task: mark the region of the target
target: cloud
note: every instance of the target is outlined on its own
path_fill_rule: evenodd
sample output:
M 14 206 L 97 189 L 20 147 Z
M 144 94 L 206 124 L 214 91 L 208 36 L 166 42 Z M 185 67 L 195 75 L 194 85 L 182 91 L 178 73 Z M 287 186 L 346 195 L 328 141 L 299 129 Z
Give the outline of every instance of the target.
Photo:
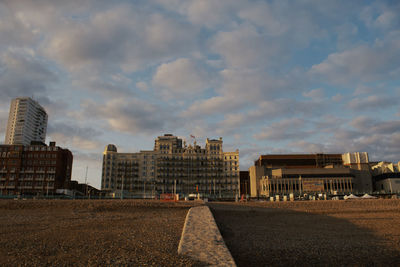
M 309 72 L 309 74 L 318 79 L 324 79 L 334 84 L 345 84 L 357 82 L 366 82 L 377 81 L 386 79 L 390 80 L 397 79 L 400 73 L 400 67 L 398 63 L 400 60 L 400 35 L 398 34 L 379 42 L 376 42 L 373 46 L 363 45 L 348 49 L 344 51 L 332 53 L 321 63 L 313 65 Z
M 52 57 L 59 61 L 71 70 L 79 69 L 89 66 L 93 68 L 120 68 L 125 72 L 134 72 L 181 54 L 193 47 L 196 41 L 196 30 L 188 24 L 183 24 L 174 18 L 161 15 L 149 13 L 145 10 L 135 9 L 127 5 L 120 5 L 110 9 L 98 12 L 92 16 L 84 24 L 73 20 L 67 21 L 60 31 L 54 34 L 45 50 Z
M 273 99 L 282 94 L 293 94 L 301 89 L 304 83 L 300 74 L 296 71 L 277 77 L 271 76 L 260 70 L 252 69 L 225 69 L 219 72 L 220 80 L 220 86 L 215 89 L 217 95 L 195 101 L 188 108 L 182 112 L 182 116 L 187 117 L 195 117 L 215 115 L 225 114 L 231 112 L 238 112 L 248 107 L 254 107 L 261 103 L 267 99 Z M 282 108 L 291 109 L 290 105 L 277 107 L 281 110 Z M 267 101 L 265 102 L 271 103 L 277 101 L 281 101 L 282 99 Z M 284 101 L 292 102 L 289 98 Z
M 292 142 L 288 145 L 291 147 L 293 147 L 297 148 L 297 151 L 301 151 L 303 153 L 326 153 L 326 149 L 327 149 L 324 144 L 322 144 L 310 142 L 303 140 L 297 140 L 299 141 Z
M 282 53 L 282 46 L 278 43 L 268 39 L 267 37 L 261 33 L 252 25 L 244 24 L 235 29 L 235 30 L 217 33 L 211 44 L 211 49 L 223 58 L 229 68 L 257 68 L 269 66 L 276 64 L 276 59 L 279 58 L 281 62 L 286 56 Z
M 368 117 L 364 116 L 360 116 L 353 119 L 349 124 L 355 128 L 359 131 L 365 134 L 389 134 L 399 132 L 400 134 L 400 121 L 396 120 L 393 120 L 381 121 Z
M 140 89 L 140 90 L 144 92 L 148 90 L 148 86 L 146 82 L 137 82 L 136 85 L 136 87 Z
M 226 0 L 212 1 L 214 0 L 158 0 L 157 2 L 169 11 L 176 12 L 186 17 L 191 23 L 209 28 L 215 28 L 218 26 L 223 26 L 228 27 L 235 24 L 232 21 L 236 12 L 241 8 L 249 2 L 241 0 L 234 1 Z
M 85 117 L 100 120 L 100 121 L 105 120 L 107 123 L 106 127 L 115 132 L 134 134 L 141 133 L 157 133 L 165 128 L 167 122 L 175 121 L 173 113 L 162 107 L 157 106 L 133 97 L 130 98 L 114 98 L 103 104 L 99 104 L 93 101 L 87 101 L 82 104 Z
M 2 137 L 4 138 L 7 126 L 8 121 L 9 109 L 1 109 L 0 112 L 0 138 Z M 0 143 L 3 143 L 4 139 L 0 139 Z
M 397 29 L 400 24 L 400 20 L 397 15 L 400 11 L 400 4 L 395 1 L 377 1 L 379 2 L 374 2 L 370 5 L 363 7 L 359 15 L 361 19 L 370 30 L 382 29 L 386 30 Z
M 211 85 L 209 74 L 192 60 L 185 58 L 181 58 L 172 62 L 161 64 L 157 69 L 152 82 L 154 86 L 158 87 L 164 97 L 168 99 L 176 97 L 181 98 L 188 97 L 190 98 L 201 93 Z
M 1 101 L 8 101 L 12 98 L 20 96 L 34 96 L 36 97 L 45 95 L 51 85 L 58 81 L 58 77 L 47 65 L 44 61 L 39 59 L 32 51 L 20 50 L 12 50 L 12 49 L 0 55 L 0 95 Z
M 267 139 L 273 141 L 283 141 L 289 139 L 303 139 L 307 137 L 312 134 L 310 131 L 304 131 L 307 127 L 307 123 L 302 119 L 294 118 L 289 119 L 285 119 L 275 123 L 273 123 L 261 129 L 259 133 L 255 134 L 254 137 L 259 140 L 263 140 Z
M 102 134 L 99 130 L 89 127 L 81 127 L 70 121 L 68 122 L 59 122 L 52 120 L 50 120 L 48 125 L 47 134 L 48 139 L 51 139 L 51 141 L 55 141 L 61 146 L 66 147 L 70 147 L 81 150 L 91 150 L 98 149 L 100 145 L 99 138 Z
M 1 19 L 0 28 L 0 37 L 1 35 L 0 44 L 0 49 L 2 48 L 7 49 L 7 47 L 12 46 L 17 43 L 23 43 L 26 47 L 35 43 L 38 39 L 38 35 L 34 28 L 29 23 L 25 22 L 22 14 L 16 14 L 12 12 L 8 5 L 4 3 L 0 3 L 0 21 Z
M 314 100 L 319 100 L 324 98 L 324 90 L 322 89 L 314 89 L 307 92 L 305 92 L 304 91 L 303 96 L 310 98 Z
M 372 110 L 389 108 L 397 105 L 398 103 L 398 99 L 397 97 L 382 95 L 370 95 L 370 96 L 363 98 L 355 98 L 351 100 L 348 104 L 349 107 L 354 110 Z

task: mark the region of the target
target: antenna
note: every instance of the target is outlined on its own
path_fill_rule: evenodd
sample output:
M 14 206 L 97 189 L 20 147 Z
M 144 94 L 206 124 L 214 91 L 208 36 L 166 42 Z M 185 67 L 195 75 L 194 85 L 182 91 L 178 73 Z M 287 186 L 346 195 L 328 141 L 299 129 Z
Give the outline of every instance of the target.
M 87 174 L 88 174 L 88 166 L 86 166 L 85 182 L 86 186 L 86 196 L 88 192 Z

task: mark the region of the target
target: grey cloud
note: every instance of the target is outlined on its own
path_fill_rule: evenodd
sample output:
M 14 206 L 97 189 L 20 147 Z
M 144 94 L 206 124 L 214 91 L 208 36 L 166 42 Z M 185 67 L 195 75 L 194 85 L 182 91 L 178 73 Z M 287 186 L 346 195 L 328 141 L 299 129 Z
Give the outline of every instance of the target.
M 2 101 L 8 101 L 12 98 L 19 96 L 32 96 L 36 97 L 43 96 L 48 90 L 49 86 L 58 81 L 58 77 L 47 67 L 45 63 L 33 55 L 30 55 L 24 52 L 14 51 L 10 51 L 0 55 L 0 78 L 1 82 L 0 87 L 0 94 Z
M 74 158 L 78 158 L 80 162 L 81 161 L 91 161 L 99 163 L 102 159 L 102 154 L 97 152 L 88 153 L 77 150 L 73 150 L 72 153 L 73 151 Z
M 0 48 L 4 47 L 13 46 L 17 44 L 22 44 L 25 46 L 32 44 L 38 39 L 38 34 L 34 32 L 34 29 L 29 24 L 25 22 L 22 16 L 17 14 L 14 14 L 7 4 L 3 3 L 0 3 Z
M 305 140 L 297 140 L 299 141 L 291 142 L 289 145 L 292 147 L 296 147 L 298 151 L 302 152 L 302 153 L 306 152 L 307 153 L 321 153 L 328 152 L 325 150 L 327 150 L 326 146 L 323 144 L 316 143 L 304 141 Z
M 140 133 L 151 133 L 158 132 L 166 127 L 166 121 L 170 122 L 174 120 L 173 113 L 163 108 L 140 100 L 136 98 L 115 98 L 104 104 L 100 104 L 90 101 L 83 103 L 84 112 L 86 117 L 101 120 L 106 120 L 108 128 L 114 131 L 133 134 Z
M 321 101 L 299 101 L 292 99 L 285 98 L 275 99 L 276 100 L 262 101 L 256 106 L 249 110 L 243 111 L 239 113 L 229 113 L 225 115 L 223 120 L 218 123 L 217 126 L 220 130 L 220 134 L 228 134 L 233 131 L 240 131 L 249 125 L 258 125 L 262 124 L 264 125 L 279 118 L 286 118 L 291 116 L 312 118 L 314 114 L 320 114 L 320 116 L 330 112 L 331 108 L 328 103 Z M 330 121 L 330 125 L 332 128 L 332 121 Z M 261 136 L 255 135 L 259 138 Z M 329 120 L 329 117 L 325 118 Z M 289 121 L 288 119 L 283 121 Z
M 133 81 L 124 75 L 111 72 L 112 73 L 103 73 L 91 70 L 87 71 L 85 70 L 80 72 L 73 75 L 73 79 L 72 84 L 74 89 L 79 90 L 89 90 L 93 93 L 96 93 L 106 98 L 123 97 L 131 97 L 135 95 L 135 87 L 132 82 Z
M 380 40 L 380 42 L 376 42 L 374 46 L 360 46 L 343 51 L 334 53 L 328 56 L 324 61 L 319 64 L 313 65 L 309 73 L 313 77 L 317 79 L 323 79 L 335 84 L 343 84 L 355 82 L 365 82 L 378 81 L 384 79 L 397 79 L 400 72 L 400 40 L 400 35 L 398 33 L 392 37 L 388 37 L 384 40 Z
M 270 39 L 257 31 L 256 27 L 244 24 L 234 30 L 225 32 L 218 32 L 211 44 L 211 49 L 222 56 L 229 67 L 230 68 L 264 68 L 267 66 L 275 65 L 276 63 L 284 61 L 285 55 L 282 44 L 281 43 Z
M 370 110 L 383 109 L 390 108 L 390 107 L 398 105 L 399 101 L 400 100 L 396 97 L 383 95 L 370 95 L 370 96 L 363 98 L 355 98 L 351 100 L 348 104 L 349 107 L 354 110 Z
M 273 99 L 277 96 L 288 93 L 292 94 L 299 90 L 307 83 L 302 78 L 301 71 L 296 70 L 285 75 L 273 77 L 259 70 L 251 69 L 225 69 L 220 72 L 221 80 L 221 85 L 215 89 L 217 95 L 209 98 L 195 101 L 192 105 L 182 112 L 182 116 L 187 117 L 194 117 L 207 116 L 224 113 L 237 112 L 247 107 L 253 107 L 257 105 L 261 106 L 264 102 L 272 105 L 280 110 L 285 109 L 291 109 L 290 104 L 297 101 L 287 99 L 279 99 L 271 101 L 264 101 L 267 99 Z M 314 105 L 305 105 L 300 109 L 306 112 L 306 109 L 310 109 Z M 273 108 L 266 105 L 266 108 L 271 110 L 271 113 L 278 114 Z M 290 103 L 281 103 L 286 101 Z
M 365 133 L 376 134 L 390 134 L 398 132 L 400 133 L 400 121 L 398 120 L 393 120 L 381 121 L 367 117 L 363 116 L 362 117 L 358 117 L 354 119 L 350 122 L 350 125 L 354 127 L 361 132 Z
M 61 133 L 66 136 L 78 136 L 87 139 L 96 139 L 103 134 L 102 133 L 102 132 L 96 129 L 89 127 L 81 127 L 77 125 L 74 123 L 69 122 L 65 122 L 49 121 L 48 126 L 47 134 L 51 136 L 52 135 L 56 133 Z
M 235 25 L 232 21 L 232 16 L 239 10 L 249 2 L 241 0 L 234 1 L 226 0 L 215 1 L 211 0 L 157 0 L 155 1 L 169 11 L 176 12 L 188 18 L 188 20 L 194 24 L 204 26 L 210 28 L 214 28 L 218 26 L 228 27 Z
M 312 131 L 307 131 L 307 124 L 304 120 L 296 118 L 286 119 L 269 125 L 261 129 L 259 133 L 254 135 L 254 138 L 261 140 L 282 141 L 290 139 L 303 139 L 308 137 L 312 135 Z
M 211 87 L 213 83 L 211 80 L 211 75 L 201 66 L 193 60 L 186 58 L 181 58 L 172 62 L 160 65 L 157 69 L 152 82 L 166 99 L 182 98 L 189 99 L 199 95 L 199 94 L 204 92 L 204 90 Z
M 8 114 L 9 110 L 7 109 L 3 109 L 5 110 L 0 110 L 0 135 L 5 135 L 6 128 L 7 126 L 8 118 Z M 0 143 L 1 143 L 4 141 L 0 139 Z
M 400 122 L 393 120 L 381 120 L 363 116 L 352 119 L 347 125 L 355 128 L 355 131 L 345 125 L 334 132 L 332 136 L 325 145 L 326 151 L 337 152 L 346 152 L 365 151 L 369 153 L 372 160 L 383 160 L 395 162 L 400 161 L 400 153 L 398 149 L 398 143 L 400 139 Z
M 95 128 L 87 126 L 80 126 L 78 123 L 70 121 L 59 121 L 49 120 L 47 135 L 47 139 L 50 139 L 50 141 L 56 141 L 58 145 L 71 149 L 76 150 L 97 150 L 101 147 L 99 139 L 102 134 L 102 132 Z
M 324 90 L 320 88 L 318 89 L 314 89 L 307 92 L 305 92 L 304 91 L 303 96 L 310 98 L 314 100 L 320 100 L 324 98 Z
M 48 54 L 67 66 L 72 70 L 81 68 L 88 65 L 94 68 L 116 68 L 120 67 L 126 72 L 132 72 L 144 68 L 189 51 L 196 43 L 196 29 L 189 25 L 182 23 L 177 19 L 158 14 L 154 14 L 146 10 L 137 10 L 127 5 L 121 5 L 111 9 L 99 12 L 83 23 L 78 23 L 72 20 L 62 27 L 51 39 L 49 45 L 45 48 Z

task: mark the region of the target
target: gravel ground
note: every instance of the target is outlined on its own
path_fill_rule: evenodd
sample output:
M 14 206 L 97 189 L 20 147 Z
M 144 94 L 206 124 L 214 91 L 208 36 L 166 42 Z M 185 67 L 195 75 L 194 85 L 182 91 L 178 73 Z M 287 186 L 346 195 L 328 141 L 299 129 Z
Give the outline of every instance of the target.
M 118 200 L 0 200 L 0 266 L 116 266 L 200 266 L 201 264 L 183 256 L 176 254 L 185 218 L 188 210 L 195 203 L 168 203 L 157 201 Z
M 212 211 L 222 235 L 238 266 L 365 266 L 400 266 L 400 200 L 361 200 L 356 201 L 321 201 L 273 203 L 265 202 L 233 203 L 208 203 Z

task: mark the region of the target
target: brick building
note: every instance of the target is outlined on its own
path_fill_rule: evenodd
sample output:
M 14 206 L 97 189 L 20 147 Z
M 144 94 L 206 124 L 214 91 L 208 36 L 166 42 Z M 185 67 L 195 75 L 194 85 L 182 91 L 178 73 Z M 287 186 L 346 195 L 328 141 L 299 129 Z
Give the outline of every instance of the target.
M 38 195 L 54 194 L 56 190 L 67 187 L 71 179 L 73 157 L 70 151 L 57 146 L 55 142 L 50 142 L 49 146 L 41 142 L 32 142 L 31 145 L 0 145 L 0 194 L 5 195 L 25 194 L 28 195 Z

